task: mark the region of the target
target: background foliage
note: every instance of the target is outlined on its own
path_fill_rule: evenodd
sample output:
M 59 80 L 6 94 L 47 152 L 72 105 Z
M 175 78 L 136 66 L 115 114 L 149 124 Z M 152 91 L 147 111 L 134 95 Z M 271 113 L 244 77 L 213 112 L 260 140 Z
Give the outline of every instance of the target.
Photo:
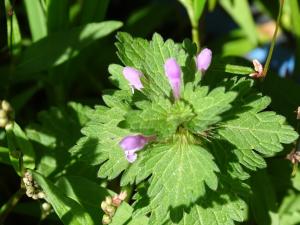
M 225 143 L 222 138 L 204 144 L 212 151 L 208 154 L 204 149 L 198 149 L 195 154 L 202 152 L 201 156 L 206 164 L 193 162 L 195 173 L 199 170 L 210 170 L 209 174 L 203 177 L 189 174 L 166 182 L 166 189 L 174 187 L 173 181 L 178 180 L 176 190 L 185 190 L 184 182 L 202 186 L 203 180 L 210 188 L 205 195 L 207 206 L 201 198 L 188 214 L 176 209 L 170 215 L 173 223 L 186 224 L 230 224 L 236 223 L 266 225 L 270 224 L 295 225 L 300 223 L 300 176 L 297 168 L 292 177 L 293 164 L 285 158 L 289 152 L 300 147 L 295 142 L 281 147 L 280 142 L 290 143 L 298 136 L 285 126 L 282 118 L 266 111 L 273 111 L 284 116 L 292 127 L 298 132 L 298 123 L 295 112 L 300 102 L 299 88 L 300 74 L 300 2 L 296 0 L 286 0 L 283 11 L 271 69 L 263 82 L 254 82 L 248 79 L 226 83 L 224 88 L 217 88 L 224 79 L 229 80 L 237 74 L 248 74 L 252 66 L 248 60 L 256 58 L 264 63 L 271 40 L 279 7 L 279 1 L 257 0 L 250 1 L 242 0 L 166 0 L 162 1 L 74 0 L 0 0 L 0 99 L 8 99 L 14 110 L 15 125 L 12 131 L 0 130 L 0 223 L 7 224 L 101 224 L 103 214 L 100 205 L 106 196 L 120 192 L 120 185 L 127 189 L 131 185 L 136 192 L 128 203 L 124 202 L 118 209 L 111 224 L 149 224 L 163 224 L 165 205 L 176 206 L 189 202 L 190 195 L 177 200 L 167 195 L 159 182 L 164 173 L 161 169 L 168 161 L 173 146 L 156 146 L 150 155 L 141 153 L 139 160 L 128 169 L 128 163 L 123 157 L 122 152 L 99 154 L 96 143 L 100 140 L 106 148 L 118 148 L 111 140 L 111 135 L 122 137 L 128 134 L 128 130 L 121 129 L 116 125 L 125 118 L 130 129 L 138 132 L 148 130 L 149 134 L 154 130 L 163 138 L 171 134 L 176 128 L 176 122 L 186 121 L 190 115 L 186 105 L 175 108 L 181 111 L 181 118 L 175 118 L 173 122 L 175 128 L 163 129 L 164 117 L 159 121 L 151 121 L 151 117 L 162 104 L 167 112 L 172 111 L 171 105 L 162 98 L 154 103 L 139 104 L 136 110 L 127 114 L 133 100 L 126 82 L 119 76 L 124 65 L 137 67 L 155 75 L 153 79 L 160 80 L 164 75 L 163 68 L 146 67 L 140 63 L 145 59 L 163 63 L 163 58 L 152 49 L 144 53 L 142 49 L 136 48 L 140 55 L 127 53 L 133 48 L 148 45 L 145 40 L 132 38 L 139 37 L 156 42 L 155 46 L 163 44 L 163 40 L 171 39 L 180 44 L 186 38 L 199 40 L 200 48 L 207 46 L 213 50 L 213 62 L 201 83 L 216 91 L 203 95 L 201 101 L 189 94 L 187 83 L 183 99 L 203 109 L 211 94 L 224 101 L 211 111 L 198 111 L 198 117 L 186 125 L 193 131 L 202 129 L 221 120 L 219 115 L 228 110 L 228 114 L 241 115 L 240 106 L 252 101 L 252 115 L 237 120 L 225 122 L 228 128 L 239 124 L 249 128 L 259 120 L 270 130 L 263 134 L 239 131 L 239 136 L 231 129 L 220 129 L 217 134 L 229 140 Z M 33 177 L 45 193 L 52 206 L 50 213 L 42 207 L 44 200 L 34 200 L 25 196 L 19 175 L 23 175 L 25 168 L 32 169 Z M 170 40 L 168 44 L 179 62 L 184 65 L 186 57 L 196 54 L 195 48 L 187 40 L 184 45 L 184 52 Z M 165 203 L 149 218 L 148 199 L 142 198 L 148 190 L 152 204 Z M 164 86 L 150 85 L 149 90 L 164 91 L 168 96 L 170 89 L 165 79 Z M 217 192 L 220 199 L 215 200 L 216 181 L 215 174 L 220 169 L 223 176 L 218 177 L 219 186 Z M 272 145 L 261 144 L 263 139 L 281 140 Z M 175 155 L 172 172 L 176 171 L 176 166 L 181 163 L 180 157 Z M 274 136 L 270 129 L 277 131 L 281 129 L 290 130 Z M 186 71 L 186 81 L 193 81 L 192 72 Z M 146 120 L 142 123 L 135 123 L 139 114 Z M 267 123 L 270 117 L 276 118 L 277 125 Z M 225 147 L 232 150 L 233 156 L 221 150 Z M 253 148 L 266 156 L 273 156 L 264 160 Z M 152 181 L 141 182 L 152 173 Z M 239 96 L 231 95 L 230 90 L 240 92 Z M 147 168 L 138 166 L 148 160 Z M 149 96 L 153 99 L 156 95 L 148 91 Z M 114 91 L 116 83 L 121 90 Z M 248 140 L 253 140 L 254 146 L 248 144 Z M 167 180 L 171 172 L 169 171 L 163 181 Z M 184 219 L 178 223 L 178 214 Z M 115 161 L 120 158 L 121 162 L 115 166 Z M 198 93 L 206 92 L 202 86 Z M 121 178 L 117 176 L 126 169 Z M 198 218 L 199 212 L 202 218 L 200 223 Z M 151 199 L 158 195 L 161 199 Z M 252 93 L 247 93 L 252 86 Z M 240 68 L 231 65 L 245 66 Z

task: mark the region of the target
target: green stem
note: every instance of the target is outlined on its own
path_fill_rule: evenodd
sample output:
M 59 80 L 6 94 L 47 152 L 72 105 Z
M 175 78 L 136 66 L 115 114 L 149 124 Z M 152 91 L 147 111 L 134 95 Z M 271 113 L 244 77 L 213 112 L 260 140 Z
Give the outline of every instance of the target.
M 197 48 L 199 51 L 200 49 L 200 39 L 199 35 L 198 24 L 197 22 L 192 22 L 191 20 L 192 24 L 191 22 L 192 26 L 192 39 L 195 44 L 196 42 Z
M 279 28 L 280 21 L 282 13 L 283 6 L 284 4 L 284 0 L 280 0 L 280 5 L 279 12 L 276 23 L 276 28 L 272 38 L 272 40 L 269 52 L 267 58 L 264 68 L 262 76 L 265 77 L 268 71 L 271 60 L 273 54 L 274 46 L 275 48 L 276 39 Z
M 3 224 L 6 218 L 12 210 L 17 204 L 21 198 L 24 194 L 25 193 L 25 189 L 21 188 L 12 196 L 11 197 L 0 209 L 0 224 Z

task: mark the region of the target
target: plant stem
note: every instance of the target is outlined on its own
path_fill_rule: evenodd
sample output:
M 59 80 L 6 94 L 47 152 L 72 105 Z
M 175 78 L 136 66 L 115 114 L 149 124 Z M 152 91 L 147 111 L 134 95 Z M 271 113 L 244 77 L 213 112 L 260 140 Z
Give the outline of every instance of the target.
M 269 52 L 267 58 L 264 68 L 263 73 L 263 78 L 265 77 L 268 71 L 271 60 L 273 54 L 274 46 L 275 48 L 276 39 L 279 28 L 280 21 L 282 13 L 283 6 L 284 4 L 284 0 L 280 0 L 280 4 L 279 13 L 277 18 L 275 31 L 273 35 L 271 44 Z
M 200 40 L 198 26 L 198 24 L 195 20 L 194 23 L 191 19 L 192 31 L 192 39 L 195 44 L 196 42 L 197 48 L 199 51 L 200 49 Z
M 6 218 L 12 210 L 17 204 L 21 198 L 24 194 L 25 193 L 25 189 L 21 188 L 12 196 L 11 197 L 0 209 L 0 224 L 3 224 Z

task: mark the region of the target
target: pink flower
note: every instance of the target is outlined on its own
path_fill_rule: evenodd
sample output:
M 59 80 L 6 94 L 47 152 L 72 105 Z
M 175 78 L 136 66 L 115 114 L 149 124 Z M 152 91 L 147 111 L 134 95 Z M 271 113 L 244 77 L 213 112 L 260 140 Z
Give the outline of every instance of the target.
M 212 51 L 210 49 L 206 48 L 204 48 L 198 55 L 196 59 L 196 61 L 197 69 L 203 73 L 204 72 L 208 69 L 211 63 L 212 57 Z
M 124 150 L 126 158 L 130 163 L 134 162 L 137 158 L 137 156 L 136 152 L 144 148 L 144 147 L 147 143 L 155 138 L 154 136 L 146 137 L 142 135 L 130 135 L 125 137 L 120 141 L 119 146 Z
M 179 99 L 180 97 L 181 78 L 181 71 L 180 66 L 179 66 L 174 58 L 170 58 L 168 59 L 167 59 L 164 65 L 165 73 L 169 80 L 173 93 L 173 95 L 175 99 Z
M 143 88 L 143 84 L 141 82 L 140 77 L 144 75 L 139 71 L 134 68 L 130 67 L 125 67 L 123 70 L 123 74 L 125 78 L 126 78 L 130 85 L 133 89 L 141 90 Z
M 254 72 L 248 75 L 251 77 L 255 78 L 259 78 L 264 76 L 263 73 L 263 67 L 261 63 L 256 59 L 254 59 L 253 62 L 255 72 Z

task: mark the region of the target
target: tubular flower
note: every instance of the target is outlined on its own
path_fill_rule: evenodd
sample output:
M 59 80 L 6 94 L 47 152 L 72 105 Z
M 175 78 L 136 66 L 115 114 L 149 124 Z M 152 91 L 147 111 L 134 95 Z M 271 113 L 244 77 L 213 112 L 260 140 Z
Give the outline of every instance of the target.
M 196 59 L 196 61 L 197 69 L 203 73 L 204 72 L 208 69 L 211 63 L 212 57 L 212 51 L 210 49 L 206 48 L 204 48 L 198 55 Z
M 180 67 L 174 58 L 170 58 L 168 59 L 167 59 L 164 65 L 165 73 L 168 78 L 170 84 L 172 88 L 174 98 L 177 99 L 181 98 L 180 97 L 181 78 L 181 71 Z
M 149 141 L 153 139 L 153 137 L 146 137 L 142 135 L 130 135 L 125 137 L 120 141 L 119 146 L 124 150 L 126 158 L 130 163 L 134 162 L 137 158 L 137 156 L 136 152 L 144 148 L 144 147 Z
M 129 83 L 132 88 L 134 89 L 141 90 L 143 88 L 143 84 L 141 82 L 140 77 L 144 75 L 139 71 L 134 68 L 130 67 L 125 67 L 123 70 L 123 74 L 125 78 Z
M 253 62 L 255 72 L 254 72 L 248 75 L 251 77 L 256 78 L 264 77 L 263 76 L 263 67 L 260 62 L 256 59 L 254 59 Z

